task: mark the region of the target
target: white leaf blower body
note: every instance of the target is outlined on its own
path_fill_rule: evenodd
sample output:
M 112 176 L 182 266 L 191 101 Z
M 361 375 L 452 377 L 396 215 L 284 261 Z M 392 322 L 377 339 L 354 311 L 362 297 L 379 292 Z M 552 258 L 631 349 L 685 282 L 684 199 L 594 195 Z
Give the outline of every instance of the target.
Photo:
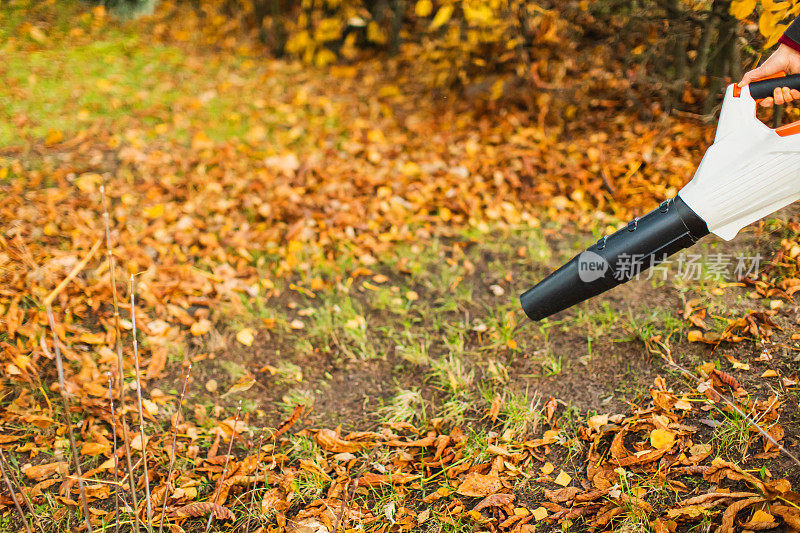
M 800 199 L 800 134 L 781 135 L 788 130 L 770 129 L 756 117 L 756 102 L 751 96 L 749 86 L 743 87 L 738 97 L 734 95 L 734 85 L 729 85 L 726 92 L 713 145 L 707 150 L 692 180 L 680 190 L 679 195 L 689 207 L 705 221 L 710 232 L 726 240 L 732 239 L 743 227 Z

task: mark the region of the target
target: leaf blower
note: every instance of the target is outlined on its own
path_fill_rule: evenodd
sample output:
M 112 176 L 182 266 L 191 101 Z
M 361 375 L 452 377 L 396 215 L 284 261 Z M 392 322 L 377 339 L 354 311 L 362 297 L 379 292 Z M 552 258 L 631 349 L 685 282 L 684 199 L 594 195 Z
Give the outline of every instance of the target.
M 671 255 L 694 244 L 710 232 L 729 241 L 745 226 L 790 204 L 800 197 L 800 128 L 800 121 L 774 129 L 769 128 L 755 117 L 756 101 L 771 96 L 776 87 L 800 88 L 800 75 L 784 76 L 751 82 L 741 89 L 733 83 L 727 87 L 713 144 L 706 152 L 692 180 L 679 191 L 678 195 L 642 217 L 633 218 L 624 228 L 604 237 L 520 296 L 522 306 L 529 319 L 540 320 L 604 292 L 635 277 L 647 269 L 663 262 Z

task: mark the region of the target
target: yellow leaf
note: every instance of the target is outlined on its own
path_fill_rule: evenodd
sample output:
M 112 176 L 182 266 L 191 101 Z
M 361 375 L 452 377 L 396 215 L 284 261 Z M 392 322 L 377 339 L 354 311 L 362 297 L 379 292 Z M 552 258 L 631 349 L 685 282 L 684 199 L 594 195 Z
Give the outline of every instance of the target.
M 142 399 L 143 410 L 149 415 L 154 416 L 158 413 L 158 407 L 156 403 L 151 400 L 147 399 Z
M 546 508 L 545 508 L 541 506 L 532 511 L 532 514 L 535 520 L 538 521 L 542 520 L 548 516 L 548 512 Z
M 750 520 L 751 523 L 766 522 L 774 522 L 774 516 L 762 510 L 757 509 Z
M 143 213 L 146 218 L 152 219 L 156 219 L 162 217 L 164 213 L 165 209 L 164 204 L 158 204 L 144 209 Z
M 247 374 L 240 379 L 225 393 L 220 398 L 224 398 L 228 396 L 237 392 L 241 392 L 245 391 L 249 389 L 254 385 L 256 381 L 254 376 L 250 374 Z
M 195 134 L 192 139 L 192 150 L 198 150 L 209 149 L 213 147 L 213 142 L 204 132 L 200 131 Z
M 756 5 L 756 0 L 733 0 L 730 6 L 730 14 L 736 18 L 740 20 L 744 19 L 752 13 Z
M 254 338 L 254 331 L 250 328 L 246 328 L 239 331 L 236 336 L 237 341 L 244 345 L 249 347 L 253 344 Z
M 386 34 L 377 22 L 372 21 L 368 24 L 367 31 L 367 40 L 379 44 L 384 44 L 389 40 Z
M 557 484 L 565 487 L 569 485 L 572 480 L 571 476 L 562 470 L 561 471 L 554 481 Z
M 43 229 L 43 233 L 47 236 L 53 236 L 58 234 L 59 232 L 58 226 L 57 226 L 52 222 L 48 222 Z
M 761 0 L 762 8 L 765 10 L 774 11 L 772 12 L 781 11 L 788 11 L 791 7 L 791 3 L 785 0 L 781 0 L 776 2 L 775 0 Z M 787 13 L 781 13 L 781 16 L 785 16 Z
M 770 369 L 768 370 L 767 370 L 760 376 L 763 377 L 778 377 L 778 373 L 774 370 Z
M 498 100 L 503 95 L 504 89 L 504 82 L 502 77 L 494 82 L 491 88 L 491 92 L 490 99 L 493 101 Z
M 324 48 L 319 50 L 315 56 L 314 62 L 317 67 L 324 67 L 336 61 L 336 55 L 330 50 Z
M 49 130 L 45 140 L 45 146 L 51 146 L 57 144 L 63 140 L 63 133 L 59 130 L 53 129 Z
M 767 11 L 763 11 L 760 16 L 758 25 L 760 33 L 765 37 L 770 38 L 775 32 L 777 24 L 780 20 L 774 13 Z
M 75 183 L 80 190 L 87 193 L 94 193 L 102 182 L 103 181 L 102 177 L 98 174 L 94 173 L 84 173 L 79 176 L 75 181 Z
M 675 433 L 669 430 L 663 429 L 656 429 L 651 432 L 650 441 L 652 447 L 658 449 L 665 449 L 671 448 L 675 441 Z
M 541 470 L 544 475 L 548 475 L 552 473 L 554 471 L 554 467 L 550 462 L 546 462 L 541 469 Z
M 463 6 L 464 16 L 468 23 L 481 26 L 488 27 L 497 22 L 493 15 L 492 7 L 486 3 L 481 3 L 476 5 L 464 2 Z
M 415 15 L 418 17 L 425 17 L 429 16 L 432 11 L 433 7 L 431 0 L 419 0 L 415 6 Z
M 45 42 L 47 38 L 46 34 L 39 28 L 33 25 L 29 30 L 29 35 L 31 39 L 41 44 Z
M 105 340 L 105 335 L 102 333 L 84 333 L 77 339 L 81 342 L 88 344 L 97 345 L 104 344 Z
M 440 8 L 437 12 L 434 18 L 429 27 L 430 30 L 435 30 L 447 23 L 451 16 L 453 12 L 453 5 L 445 5 Z
M 702 341 L 703 337 L 703 335 L 701 331 L 697 330 L 691 330 L 687 335 L 687 340 L 690 342 L 698 342 Z
M 202 319 L 192 324 L 190 330 L 193 336 L 199 336 L 203 335 L 209 331 L 211 326 L 211 322 L 206 319 Z
M 764 49 L 770 48 L 776 44 L 783 33 L 788 28 L 789 24 L 778 24 L 770 37 L 764 45 Z

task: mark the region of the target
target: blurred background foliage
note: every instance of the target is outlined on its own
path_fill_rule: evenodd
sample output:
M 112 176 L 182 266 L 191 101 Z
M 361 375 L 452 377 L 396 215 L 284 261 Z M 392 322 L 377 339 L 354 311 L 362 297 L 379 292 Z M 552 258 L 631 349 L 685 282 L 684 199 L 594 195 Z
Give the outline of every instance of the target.
M 720 89 L 760 59 L 800 11 L 798 0 L 443 0 L 161 0 L 159 8 L 165 22 L 155 32 L 187 40 L 190 32 L 201 32 L 210 45 L 237 49 L 248 39 L 269 54 L 294 58 L 319 67 L 350 64 L 369 58 L 382 60 L 381 67 L 431 88 L 459 89 L 469 96 L 491 101 L 504 98 L 530 105 L 543 105 L 527 96 L 531 86 L 563 96 L 580 98 L 588 94 L 598 95 L 599 106 L 612 104 L 600 100 L 623 96 L 647 113 L 655 94 L 661 107 L 709 115 L 719 103 Z M 99 0 L 110 10 L 125 17 L 152 12 L 158 0 Z M 616 64 L 613 72 L 595 70 L 593 66 Z M 183 24 L 173 24 L 175 12 L 180 11 Z

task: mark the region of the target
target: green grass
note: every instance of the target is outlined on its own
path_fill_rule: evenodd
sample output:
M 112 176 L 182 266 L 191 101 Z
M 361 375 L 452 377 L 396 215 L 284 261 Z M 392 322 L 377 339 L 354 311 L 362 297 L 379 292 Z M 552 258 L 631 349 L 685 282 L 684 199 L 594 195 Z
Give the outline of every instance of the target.
M 412 389 L 401 389 L 387 402 L 385 402 L 379 411 L 384 422 L 389 423 L 396 423 L 400 422 L 420 425 L 424 425 L 427 420 L 427 403 L 418 390 Z
M 712 442 L 720 455 L 730 460 L 736 461 L 740 461 L 745 459 L 751 437 L 750 424 L 744 417 L 734 411 L 729 413 L 716 408 L 721 417 L 717 422 L 719 424 L 715 429 Z
M 78 46 L 35 51 L 7 52 L 4 58 L 5 82 L 0 89 L 0 115 L 14 118 L 27 117 L 27 122 L 21 127 L 16 127 L 13 122 L 0 121 L 0 145 L 15 144 L 27 137 L 45 138 L 52 129 L 73 134 L 100 120 L 127 123 L 130 116 L 140 115 L 143 125 L 153 127 L 162 121 L 170 121 L 170 108 L 180 98 L 181 88 L 161 82 L 172 70 L 180 68 L 186 61 L 184 54 L 178 49 L 143 42 L 141 36 L 112 34 L 105 39 Z

